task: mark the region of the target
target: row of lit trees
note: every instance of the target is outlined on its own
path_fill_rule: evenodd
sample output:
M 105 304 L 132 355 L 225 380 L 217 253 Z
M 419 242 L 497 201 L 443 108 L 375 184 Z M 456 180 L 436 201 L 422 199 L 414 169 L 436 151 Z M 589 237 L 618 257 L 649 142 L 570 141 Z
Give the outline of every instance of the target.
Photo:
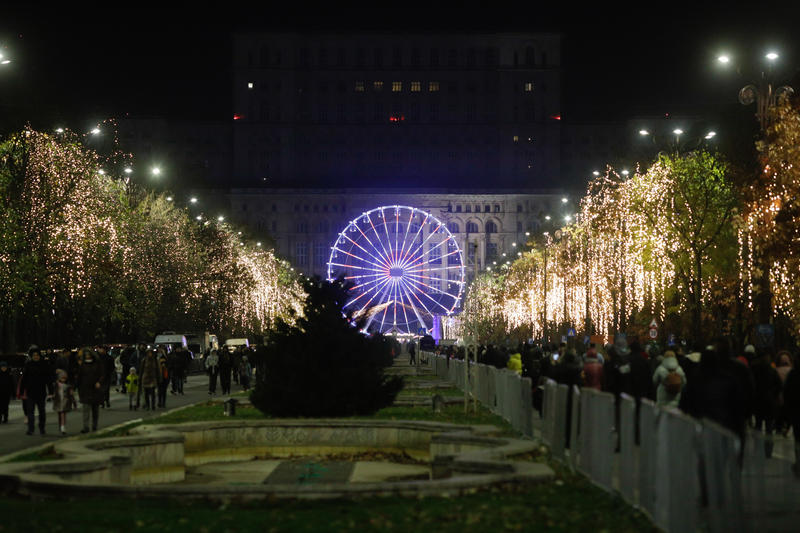
M 272 252 L 246 242 L 226 224 L 192 219 L 186 210 L 175 206 L 166 195 L 158 195 L 133 186 L 100 170 L 110 162 L 83 146 L 80 136 L 61 131 L 57 136 L 26 129 L 0 143 L 0 321 L 6 350 L 28 343 L 70 345 L 91 341 L 144 340 L 161 330 L 207 329 L 223 335 L 264 333 L 278 318 L 301 312 L 304 293 L 285 263 L 277 259 Z
M 574 327 L 578 334 L 612 334 L 623 330 L 640 336 L 655 317 L 663 335 L 668 332 L 699 342 L 724 331 L 739 336 L 739 340 L 752 333 L 752 326 L 766 320 L 758 315 L 758 298 L 771 300 L 770 314 L 789 318 L 795 336 L 800 330 L 800 148 L 800 113 L 786 101 L 773 109 L 774 117 L 766 141 L 760 144 L 762 174 L 756 180 L 744 180 L 720 155 L 702 151 L 661 155 L 648 169 L 623 177 L 611 169 L 592 181 L 582 202 L 580 213 L 572 224 L 529 241 L 528 250 L 510 266 L 486 274 L 472 285 L 466 299 L 463 318 L 464 333 L 484 341 L 499 341 L 510 336 L 520 340 L 532 337 L 557 339 Z

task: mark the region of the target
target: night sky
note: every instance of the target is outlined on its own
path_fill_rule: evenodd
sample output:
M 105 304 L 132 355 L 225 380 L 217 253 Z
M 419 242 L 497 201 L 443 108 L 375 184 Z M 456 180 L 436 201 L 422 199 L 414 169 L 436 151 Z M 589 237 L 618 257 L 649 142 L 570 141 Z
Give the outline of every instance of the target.
M 634 114 L 701 113 L 736 104 L 736 92 L 744 80 L 718 71 L 713 60 L 720 49 L 762 56 L 769 45 L 781 52 L 782 64 L 800 66 L 800 31 L 791 27 L 800 21 L 800 8 L 786 3 L 751 3 L 746 7 L 668 2 L 642 2 L 642 7 L 631 10 L 619 8 L 565 9 L 534 2 L 483 2 L 327 3 L 324 9 L 309 4 L 280 7 L 275 3 L 199 10 L 144 3 L 133 4 L 137 10 L 53 8 L 35 7 L 31 3 L 4 5 L 0 22 L 0 41 L 15 61 L 0 71 L 0 123 L 4 132 L 30 120 L 38 127 L 53 127 L 56 123 L 80 129 L 111 115 L 154 116 L 227 120 L 230 116 L 230 34 L 236 30 L 437 32 L 442 31 L 550 31 L 564 34 L 563 118 L 567 121 L 626 118 Z

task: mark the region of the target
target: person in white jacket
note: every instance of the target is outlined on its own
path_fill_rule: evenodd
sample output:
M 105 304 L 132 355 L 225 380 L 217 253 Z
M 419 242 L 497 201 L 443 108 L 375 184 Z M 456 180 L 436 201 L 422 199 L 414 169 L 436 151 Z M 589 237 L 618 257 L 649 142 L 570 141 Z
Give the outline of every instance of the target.
M 216 350 L 212 350 L 205 359 L 205 368 L 209 377 L 209 388 L 208 395 L 216 395 L 216 389 L 217 377 L 219 373 L 219 358 Z
M 656 403 L 660 406 L 677 407 L 680 400 L 681 393 L 686 384 L 686 377 L 684 371 L 680 366 L 674 352 L 670 350 L 665 352 L 664 357 L 661 363 L 656 369 L 653 375 L 653 384 L 657 387 L 656 392 Z

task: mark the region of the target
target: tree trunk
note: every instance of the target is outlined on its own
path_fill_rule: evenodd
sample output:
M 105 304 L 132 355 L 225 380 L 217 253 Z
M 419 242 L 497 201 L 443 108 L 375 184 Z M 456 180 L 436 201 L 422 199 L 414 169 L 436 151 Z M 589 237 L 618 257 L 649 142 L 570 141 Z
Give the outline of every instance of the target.
M 696 346 L 702 346 L 703 339 L 702 336 L 702 325 L 701 321 L 702 317 L 702 259 L 699 253 L 695 250 L 694 254 L 695 270 L 695 278 L 692 283 L 693 284 L 692 321 L 693 340 Z

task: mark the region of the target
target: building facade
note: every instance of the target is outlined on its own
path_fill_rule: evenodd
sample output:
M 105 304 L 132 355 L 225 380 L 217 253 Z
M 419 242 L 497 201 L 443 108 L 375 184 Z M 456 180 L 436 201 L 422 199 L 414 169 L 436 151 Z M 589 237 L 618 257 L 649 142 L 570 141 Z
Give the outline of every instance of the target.
M 535 188 L 558 187 L 560 119 L 560 36 L 551 34 L 451 34 L 447 35 L 327 34 L 280 34 L 235 34 L 233 60 L 233 180 L 241 187 L 304 187 L 447 187 L 457 183 L 470 188 Z
M 575 207 L 561 194 L 531 190 L 508 193 L 484 190 L 463 191 L 439 189 L 424 189 L 412 192 L 401 189 L 232 189 L 227 197 L 230 203 L 231 220 L 236 224 L 249 228 L 253 238 L 266 240 L 270 237 L 278 254 L 287 259 L 303 274 L 326 276 L 331 250 L 340 232 L 344 231 L 350 221 L 377 207 L 398 205 L 412 207 L 428 212 L 446 224 L 461 249 L 467 283 L 484 269 L 512 260 L 522 248 L 530 235 L 545 228 L 548 215 L 554 221 Z M 424 228 L 423 239 L 430 229 Z

